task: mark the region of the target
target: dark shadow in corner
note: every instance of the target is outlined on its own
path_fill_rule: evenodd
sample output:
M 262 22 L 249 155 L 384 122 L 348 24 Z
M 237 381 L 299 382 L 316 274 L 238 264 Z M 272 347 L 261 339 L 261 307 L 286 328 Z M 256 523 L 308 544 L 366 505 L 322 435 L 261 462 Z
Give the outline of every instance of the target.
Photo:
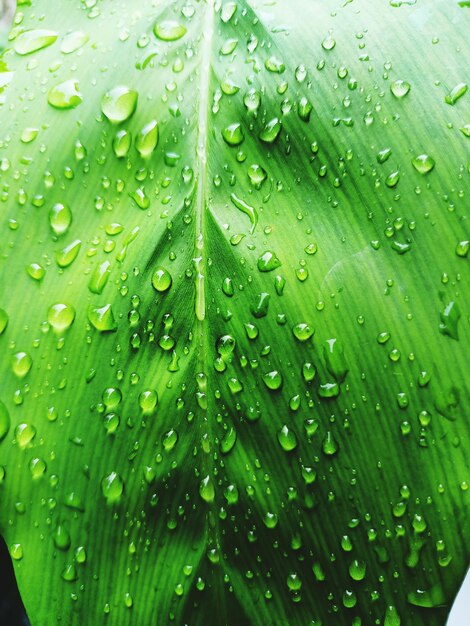
M 18 589 L 10 556 L 3 538 L 0 538 L 0 624 L 3 626 L 30 626 Z

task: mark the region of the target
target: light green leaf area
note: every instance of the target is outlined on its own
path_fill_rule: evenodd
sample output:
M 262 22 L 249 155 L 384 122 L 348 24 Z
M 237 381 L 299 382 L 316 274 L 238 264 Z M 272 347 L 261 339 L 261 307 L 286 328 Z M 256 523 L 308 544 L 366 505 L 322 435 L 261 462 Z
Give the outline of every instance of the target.
M 223 2 L 114 0 L 86 1 L 33 0 L 18 10 L 1 66 L 0 381 L 0 527 L 14 561 L 20 590 L 33 626 L 186 624 L 312 626 L 443 625 L 470 559 L 469 505 L 470 309 L 468 242 L 470 99 L 468 83 L 470 14 L 455 3 L 436 0 L 397 2 L 296 0 Z

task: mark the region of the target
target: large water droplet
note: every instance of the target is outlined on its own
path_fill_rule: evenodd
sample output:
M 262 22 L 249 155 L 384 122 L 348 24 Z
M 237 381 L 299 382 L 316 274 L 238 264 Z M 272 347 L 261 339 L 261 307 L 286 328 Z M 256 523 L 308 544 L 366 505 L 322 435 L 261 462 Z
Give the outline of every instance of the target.
M 79 49 L 88 42 L 89 38 L 87 34 L 81 31 L 75 31 L 66 34 L 62 40 L 60 49 L 63 54 L 69 54 L 74 52 Z
M 187 30 L 184 26 L 177 22 L 173 20 L 163 20 L 165 21 L 155 23 L 153 30 L 156 37 L 161 40 L 169 42 L 178 40 L 186 34 Z
M 240 123 L 236 122 L 231 124 L 222 130 L 222 136 L 225 142 L 230 146 L 237 146 L 241 144 L 244 140 L 244 134 L 243 129 Z
M 9 319 L 7 312 L 3 309 L 0 308 L 0 335 L 2 335 L 8 325 Z
M 105 93 L 101 101 L 101 109 L 104 115 L 113 123 L 119 123 L 123 122 L 133 115 L 136 109 L 138 100 L 138 93 L 126 86 L 117 86 Z
M 419 173 L 423 175 L 429 173 L 435 166 L 435 162 L 433 158 L 426 154 L 420 154 L 412 159 L 412 165 Z
M 144 126 L 136 136 L 135 145 L 137 150 L 143 158 L 149 157 L 153 152 L 158 144 L 159 138 L 159 132 L 157 120 L 152 120 Z
M 26 30 L 16 37 L 14 44 L 14 48 L 17 53 L 21 55 L 26 55 L 40 50 L 49 46 L 55 42 L 58 36 L 55 31 L 38 29 L 36 30 L 32 29 L 30 30 Z
M 4 403 L 0 399 L 0 442 L 5 438 L 9 431 L 11 423 L 9 412 L 7 408 Z
M 51 88 L 48 94 L 48 103 L 55 108 L 62 109 L 67 109 L 74 108 L 80 104 L 83 100 L 82 95 L 79 91 L 78 81 L 74 79 L 70 79 Z
M 68 205 L 61 203 L 57 203 L 49 210 L 49 221 L 52 231 L 58 236 L 62 235 L 66 233 L 72 222 L 72 213 Z
M 114 504 L 119 502 L 123 493 L 124 489 L 124 483 L 121 477 L 117 472 L 113 471 L 102 479 L 101 484 L 102 492 L 104 496 L 109 504 Z
M 48 322 L 53 328 L 55 330 L 60 333 L 68 329 L 73 324 L 75 317 L 75 311 L 73 307 L 69 305 L 61 303 L 53 305 L 49 308 L 47 318 Z
M 88 309 L 88 319 L 94 328 L 101 332 L 108 332 L 117 330 L 117 326 L 111 306 L 111 304 L 107 304 L 103 306 L 98 306 L 90 305 Z
M 293 430 L 286 425 L 285 425 L 277 432 L 277 438 L 280 445 L 284 451 L 288 452 L 292 451 L 296 448 L 298 444 L 296 435 Z
M 33 361 L 31 357 L 28 353 L 24 352 L 18 352 L 13 355 L 12 362 L 12 369 L 14 374 L 19 378 L 24 378 L 29 372 L 32 366 Z
M 391 92 L 396 98 L 400 99 L 406 96 L 409 92 L 411 88 L 410 84 L 404 80 L 398 79 L 391 83 L 390 88 Z
M 172 284 L 172 278 L 170 274 L 166 269 L 162 267 L 158 267 L 154 272 L 152 278 L 152 285 L 156 291 L 160 292 L 164 292 L 170 289 Z

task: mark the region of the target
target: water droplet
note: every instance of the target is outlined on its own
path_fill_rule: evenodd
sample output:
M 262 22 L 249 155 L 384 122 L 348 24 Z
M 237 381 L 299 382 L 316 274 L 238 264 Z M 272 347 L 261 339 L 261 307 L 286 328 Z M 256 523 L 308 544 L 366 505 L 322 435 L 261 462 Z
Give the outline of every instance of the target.
M 470 241 L 468 240 L 463 240 L 458 243 L 455 250 L 456 255 L 462 258 L 468 257 L 467 256 L 470 249 Z M 1 331 L 0 329 L 0 333 L 1 335 Z
M 66 233 L 72 222 L 72 213 L 68 205 L 61 203 L 57 203 L 49 210 L 49 220 L 50 226 L 53 231 L 55 235 L 60 236 Z
M 12 360 L 12 369 L 14 374 L 19 378 L 24 378 L 29 372 L 32 366 L 32 358 L 28 353 L 24 352 L 19 352 L 14 354 Z
M 225 40 L 220 49 L 220 54 L 223 55 L 229 55 L 233 53 L 238 44 L 238 39 L 230 38 L 230 39 Z
M 280 445 L 284 451 L 288 452 L 292 451 L 296 448 L 298 444 L 296 434 L 286 424 L 277 432 L 277 438 Z
M 221 18 L 222 22 L 226 23 L 230 21 L 235 14 L 238 8 L 236 2 L 230 1 L 232 2 L 227 2 L 223 4 L 221 11 Z
M 281 132 L 282 126 L 282 122 L 277 118 L 273 118 L 267 122 L 263 129 L 259 135 L 260 140 L 266 143 L 271 144 L 277 139 Z
M 68 329 L 73 324 L 75 317 L 75 311 L 73 307 L 69 305 L 60 303 L 51 306 L 48 311 L 47 318 L 48 322 L 53 328 L 55 330 L 60 333 Z
M 393 605 L 389 605 L 386 610 L 385 615 L 384 622 L 384 626 L 401 626 L 401 619 L 396 608 Z
M 279 74 L 284 73 L 285 69 L 286 69 L 283 61 L 278 58 L 274 56 L 272 56 L 265 60 L 265 67 L 268 71 Z
M 281 266 L 281 263 L 274 252 L 268 250 L 263 253 L 258 259 L 257 265 L 259 272 L 270 272 L 276 269 Z
M 328 35 L 322 42 L 322 48 L 327 51 L 331 50 L 335 47 L 336 43 L 335 39 L 330 35 Z
M 22 545 L 18 543 L 15 543 L 10 546 L 9 551 L 10 555 L 13 560 L 18 561 L 22 559 L 23 557 L 23 549 Z
M 75 52 L 88 42 L 89 38 L 87 34 L 81 31 L 75 31 L 66 34 L 62 40 L 60 49 L 63 54 L 69 54 Z
M 72 264 L 77 257 L 81 247 L 81 240 L 75 240 L 69 244 L 61 250 L 56 252 L 56 261 L 60 268 L 65 268 Z
M 249 218 L 252 226 L 250 232 L 253 234 L 254 231 L 258 222 L 258 213 L 256 209 L 248 204 L 233 193 L 232 192 L 230 198 L 235 207 L 242 212 L 246 214 Z
M 331 431 L 327 431 L 322 443 L 322 450 L 324 454 L 328 456 L 332 456 L 336 454 L 339 450 L 339 446 Z
M 266 292 L 261 292 L 257 297 L 254 304 L 251 308 L 251 312 L 256 319 L 261 318 L 266 316 L 268 312 L 270 299 L 270 295 Z
M 220 449 L 223 454 L 228 454 L 232 450 L 236 443 L 237 437 L 237 433 L 234 427 L 232 425 L 226 432 L 220 444 Z
M 116 134 L 113 141 L 113 150 L 117 158 L 124 158 L 128 153 L 130 149 L 132 141 L 132 137 L 130 132 L 124 129 L 120 129 Z
M 310 120 L 311 114 L 313 107 L 310 101 L 306 97 L 302 97 L 299 102 L 297 111 L 300 119 L 305 122 L 307 122 Z
M 148 158 L 153 152 L 158 144 L 159 138 L 159 130 L 157 120 L 152 120 L 144 126 L 139 132 L 136 137 L 135 146 L 137 150 L 143 158 Z
M 94 328 L 101 332 L 108 332 L 117 330 L 117 326 L 111 306 L 111 304 L 107 304 L 100 307 L 101 306 L 90 305 L 88 309 L 88 319 Z
M 91 276 L 88 286 L 91 292 L 97 294 L 101 294 L 108 281 L 111 271 L 111 263 L 108 261 L 104 261 L 104 262 L 96 266 L 94 271 Z
M 46 273 L 46 271 L 42 265 L 33 262 L 26 267 L 26 270 L 29 276 L 33 279 L 37 281 L 41 281 L 44 277 Z
M 20 138 L 21 142 L 26 144 L 30 143 L 35 140 L 39 132 L 39 129 L 35 128 L 28 127 L 23 130 Z
M 0 308 L 0 335 L 2 335 L 8 325 L 9 319 L 7 312 L 3 309 Z
M 321 383 L 318 390 L 318 395 L 322 398 L 327 399 L 334 398 L 338 396 L 340 392 L 340 389 L 338 383 L 334 382 Z
M 201 498 L 206 502 L 210 504 L 214 501 L 215 497 L 215 490 L 213 482 L 208 474 L 200 483 L 199 492 Z
M 233 147 L 241 144 L 244 140 L 244 134 L 243 129 L 240 123 L 236 122 L 226 127 L 222 130 L 222 136 L 224 140 L 228 145 Z
M 32 29 L 30 30 L 26 30 L 17 36 L 14 42 L 14 48 L 17 53 L 21 55 L 27 55 L 45 48 L 49 46 L 55 42 L 58 36 L 55 31 L 38 29 L 36 30 Z
M 101 101 L 101 109 L 104 115 L 113 123 L 119 123 L 123 122 L 132 116 L 136 109 L 138 98 L 138 93 L 126 86 L 117 86 L 105 93 Z
M 184 26 L 173 20 L 163 20 L 165 21 L 155 23 L 153 30 L 156 37 L 161 40 L 169 42 L 178 40 L 186 34 L 187 30 Z
M 20 448 L 23 449 L 27 447 L 32 441 L 36 435 L 36 431 L 35 427 L 29 424 L 25 423 L 20 423 L 15 430 L 15 438 Z
M 158 267 L 154 272 L 152 278 L 152 284 L 155 290 L 159 292 L 165 292 L 171 288 L 172 284 L 172 278 L 170 274 L 166 269 L 162 267 Z
M 299 342 L 305 342 L 313 336 L 315 331 L 312 326 L 307 323 L 302 322 L 295 325 L 292 329 L 293 334 Z
M 445 606 L 447 603 L 441 585 L 436 585 L 429 590 L 424 590 L 418 589 L 407 594 L 407 601 L 412 605 L 424 608 L 432 608 L 440 606 Z
M 398 79 L 391 83 L 390 88 L 391 92 L 396 98 L 400 99 L 406 96 L 409 92 L 411 88 L 410 84 L 404 80 Z
M 71 544 L 71 538 L 70 534 L 68 530 L 64 525 L 59 523 L 56 527 L 52 536 L 54 544 L 59 550 L 66 551 L 68 550 Z
M 387 187 L 392 188 L 396 187 L 400 179 L 400 175 L 399 171 L 393 171 L 387 176 L 385 180 L 385 185 L 386 183 Z
M 118 473 L 113 470 L 111 473 L 103 478 L 101 482 L 101 486 L 102 492 L 105 498 L 109 504 L 114 504 L 119 502 L 123 493 L 124 489 L 124 483 L 122 479 Z
M 255 188 L 259 190 L 267 177 L 267 173 L 262 167 L 257 164 L 252 164 L 248 169 L 248 176 L 251 183 Z
M 364 579 L 366 574 L 366 566 L 365 562 L 357 559 L 352 561 L 349 567 L 349 572 L 350 576 L 353 580 L 360 581 Z
M 439 330 L 441 334 L 446 335 L 458 341 L 459 337 L 458 330 L 458 325 L 461 315 L 458 305 L 455 301 L 450 301 L 440 313 L 440 319 Z
M 456 85 L 445 97 L 445 102 L 450 105 L 454 105 L 467 91 L 469 86 L 463 82 Z
M 80 104 L 83 100 L 82 95 L 79 91 L 78 81 L 74 79 L 70 79 L 50 89 L 48 95 L 48 103 L 55 108 L 62 109 L 67 109 L 74 108 Z
M 5 438 L 9 431 L 11 423 L 9 412 L 7 408 L 4 403 L 0 399 L 0 442 Z
M 412 159 L 412 165 L 419 173 L 423 175 L 429 173 L 435 166 L 435 162 L 433 158 L 426 154 L 420 154 Z
M 263 380 L 267 388 L 271 390 L 278 390 L 281 388 L 283 381 L 282 376 L 279 371 L 273 370 L 263 375 Z

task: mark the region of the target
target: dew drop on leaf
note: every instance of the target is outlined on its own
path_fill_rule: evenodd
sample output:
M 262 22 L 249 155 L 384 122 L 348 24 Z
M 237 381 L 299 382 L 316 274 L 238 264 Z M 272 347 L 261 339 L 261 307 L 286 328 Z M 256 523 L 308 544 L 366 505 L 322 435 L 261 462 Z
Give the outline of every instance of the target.
M 287 452 L 291 452 L 296 448 L 298 444 L 296 435 L 293 430 L 286 425 L 285 425 L 277 432 L 277 438 L 280 445 L 283 450 Z
M 274 252 L 268 250 L 263 253 L 258 259 L 257 265 L 259 272 L 270 272 L 276 269 L 282 265 L 278 258 Z
M 4 309 L 0 308 L 0 336 L 3 334 L 7 327 L 9 321 L 9 317 L 7 313 Z
M 122 479 L 118 473 L 113 471 L 103 478 L 101 482 L 101 487 L 103 495 L 109 504 L 114 504 L 119 502 L 123 493 L 124 489 L 124 483 Z
M 101 109 L 104 115 L 113 123 L 121 123 L 123 122 L 132 116 L 136 109 L 138 100 L 138 93 L 126 86 L 117 86 L 105 93 L 101 101 Z
M 390 86 L 391 93 L 397 98 L 400 99 L 406 96 L 409 92 L 411 88 L 410 84 L 408 82 L 401 79 L 399 79 L 392 82 Z
M 61 203 L 57 203 L 49 210 L 49 223 L 51 228 L 55 235 L 60 236 L 66 233 L 70 226 L 72 222 L 72 213 L 68 205 Z
M 236 122 L 229 125 L 222 130 L 222 136 L 224 140 L 228 145 L 233 147 L 241 144 L 244 140 L 244 133 L 242 127 L 240 123 Z
M 0 399 L 0 442 L 5 438 L 9 431 L 11 423 L 10 418 L 9 412 L 7 408 L 4 403 Z
M 468 90 L 468 85 L 462 82 L 456 85 L 445 97 L 445 102 L 450 105 L 454 105 Z
M 129 152 L 131 145 L 132 141 L 132 137 L 130 132 L 124 129 L 120 129 L 116 134 L 113 141 L 113 150 L 117 158 L 124 158 Z
M 67 304 L 62 303 L 58 303 L 51 306 L 48 311 L 47 318 L 48 323 L 52 326 L 53 329 L 60 333 L 68 329 L 73 324 L 75 317 L 75 311 L 73 307 Z
M 170 274 L 166 269 L 162 267 L 157 267 L 152 276 L 152 285 L 157 292 L 166 292 L 171 288 L 172 284 L 172 278 Z
M 435 166 L 435 162 L 433 158 L 426 154 L 420 154 L 412 159 L 412 164 L 416 171 L 423 175 L 429 173 Z
M 266 143 L 270 144 L 274 143 L 280 134 L 282 127 L 282 122 L 277 118 L 273 118 L 266 123 L 264 127 L 261 131 L 259 135 L 260 140 Z
M 75 107 L 82 103 L 83 99 L 82 95 L 79 90 L 78 80 L 70 79 L 51 88 L 48 93 L 48 101 L 51 106 L 58 109 L 70 109 Z
M 62 54 L 70 54 L 76 51 L 82 47 L 88 42 L 89 38 L 87 34 L 82 31 L 75 31 L 66 34 L 63 38 L 60 47 Z
M 283 381 L 281 373 L 277 370 L 273 370 L 263 375 L 263 380 L 267 388 L 274 391 L 280 389 L 282 385 Z
M 57 32 L 43 29 L 29 29 L 31 30 L 26 30 L 17 36 L 14 42 L 14 48 L 17 53 L 21 55 L 27 55 L 40 50 L 49 46 L 55 42 L 57 38 Z
M 199 495 L 205 502 L 210 504 L 214 501 L 215 497 L 215 491 L 214 484 L 210 476 L 208 475 L 202 479 L 199 489 Z
M 31 357 L 28 353 L 24 352 L 18 352 L 13 355 L 12 362 L 12 369 L 14 374 L 19 378 L 24 378 L 29 372 L 32 366 L 33 361 Z
M 304 342 L 311 338 L 315 332 L 313 328 L 310 324 L 303 322 L 293 325 L 292 330 L 293 334 L 298 341 Z
M 107 304 L 103 306 L 90 305 L 88 309 L 88 319 L 94 328 L 101 332 L 108 332 L 117 330 L 117 326 L 112 309 L 111 304 Z
M 158 145 L 159 137 L 159 130 L 157 120 L 151 120 L 140 130 L 136 136 L 135 142 L 135 146 L 137 150 L 143 158 L 148 158 L 153 152 Z
M 164 20 L 155 24 L 153 29 L 155 36 L 159 39 L 163 41 L 169 42 L 179 40 L 186 34 L 187 30 L 185 27 L 176 21 L 172 20 Z

